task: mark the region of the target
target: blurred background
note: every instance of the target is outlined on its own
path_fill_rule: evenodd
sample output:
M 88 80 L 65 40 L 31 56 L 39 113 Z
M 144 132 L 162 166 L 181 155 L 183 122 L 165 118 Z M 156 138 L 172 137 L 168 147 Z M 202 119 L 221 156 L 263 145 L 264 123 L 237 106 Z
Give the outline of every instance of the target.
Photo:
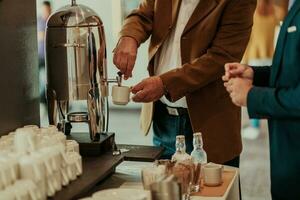
M 269 152 L 268 133 L 266 121 L 253 120 L 249 120 L 247 116 L 247 111 L 243 110 L 242 132 L 244 148 L 241 158 L 241 173 L 242 191 L 243 199 L 248 200 L 266 200 L 271 199 L 269 190 L 270 186 L 269 175 Z M 272 59 L 280 26 L 280 22 L 286 17 L 288 2 L 287 0 L 258 0 L 257 9 L 254 18 L 254 24 L 251 38 L 243 60 L 242 62 L 253 66 L 264 66 L 272 64 Z M 86 5 L 94 9 L 103 21 L 106 35 L 108 56 L 108 71 L 109 77 L 115 78 L 117 71 L 112 62 L 112 52 L 118 41 L 118 33 L 120 30 L 124 19 L 132 10 L 138 6 L 140 0 L 78 0 L 77 3 Z M 129 144 L 152 145 L 152 131 L 146 138 L 140 133 L 139 124 L 139 117 L 141 105 L 132 103 L 125 107 L 121 107 L 115 106 L 110 103 L 110 119 L 109 130 L 116 133 L 116 141 L 120 144 Z M 47 126 L 48 122 L 44 94 L 45 80 L 44 45 L 43 47 L 45 26 L 48 16 L 54 11 L 70 3 L 70 0 L 53 0 L 47 1 L 37 0 L 37 12 L 39 55 L 40 83 L 41 102 L 40 106 L 41 114 L 41 126 Z M 137 60 L 134 71 L 133 78 L 125 82 L 125 85 L 132 86 L 147 76 L 147 64 L 148 60 L 147 43 L 139 48 Z M 78 131 L 86 129 L 85 125 L 79 125 L 74 128 Z

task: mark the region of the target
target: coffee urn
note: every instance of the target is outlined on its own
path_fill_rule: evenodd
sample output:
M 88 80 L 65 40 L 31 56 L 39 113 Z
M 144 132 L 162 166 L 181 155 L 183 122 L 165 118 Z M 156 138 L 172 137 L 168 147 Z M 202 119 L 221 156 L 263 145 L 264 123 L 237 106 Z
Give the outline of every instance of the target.
M 90 138 L 94 141 L 98 139 L 100 134 L 108 131 L 108 82 L 120 82 L 120 77 L 115 80 L 108 80 L 107 75 L 106 44 L 103 24 L 101 20 L 93 10 L 83 5 L 78 5 L 75 0 L 72 0 L 71 4 L 60 9 L 51 15 L 47 23 L 45 46 L 47 79 L 46 90 L 47 96 L 49 124 L 57 126 L 62 131 L 69 135 L 73 123 L 87 123 L 89 127 Z M 70 111 L 71 104 L 77 101 L 85 101 L 88 108 L 84 111 Z

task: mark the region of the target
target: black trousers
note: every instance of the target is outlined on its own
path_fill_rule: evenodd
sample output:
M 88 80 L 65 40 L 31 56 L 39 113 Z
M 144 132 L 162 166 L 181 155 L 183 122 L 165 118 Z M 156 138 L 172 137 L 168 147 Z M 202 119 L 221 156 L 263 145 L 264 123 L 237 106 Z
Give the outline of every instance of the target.
M 239 156 L 231 160 L 224 163 L 223 164 L 225 165 L 234 167 L 239 168 L 240 162 L 240 157 Z

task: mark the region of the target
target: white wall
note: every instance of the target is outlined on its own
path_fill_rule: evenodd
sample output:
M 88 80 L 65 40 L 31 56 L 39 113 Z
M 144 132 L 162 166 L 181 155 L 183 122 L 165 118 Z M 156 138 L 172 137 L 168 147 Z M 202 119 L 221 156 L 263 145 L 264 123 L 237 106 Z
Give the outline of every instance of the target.
M 121 27 L 120 24 L 120 6 L 118 6 L 121 0 L 77 0 L 77 4 L 83 4 L 93 9 L 101 18 L 104 24 L 106 36 L 107 43 L 108 61 L 108 65 L 109 77 L 116 77 L 117 70 L 114 66 L 112 60 L 113 55 L 112 52 L 118 40 L 117 35 Z M 138 56 L 136 64 L 134 71 L 134 77 L 127 81 L 123 83 L 126 85 L 131 86 L 137 83 L 144 78 L 148 76 L 147 69 L 147 64 L 148 60 L 147 49 L 148 45 L 146 44 L 140 47 Z M 65 5 L 70 4 L 71 0 L 52 0 L 51 2 L 53 7 L 53 11 L 54 11 Z M 131 103 L 129 107 L 135 107 L 140 105 Z M 37 0 L 39 6 L 41 2 L 43 0 Z M 39 14 L 39 8 L 38 11 Z

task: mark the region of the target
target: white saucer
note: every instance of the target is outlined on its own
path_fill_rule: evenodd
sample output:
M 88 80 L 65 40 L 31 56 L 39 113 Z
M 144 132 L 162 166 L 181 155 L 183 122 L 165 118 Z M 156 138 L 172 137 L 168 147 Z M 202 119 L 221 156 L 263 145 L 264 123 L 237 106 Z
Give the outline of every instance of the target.
M 147 192 L 143 190 L 131 189 L 109 189 L 107 190 L 103 190 L 93 194 L 93 199 L 96 200 L 147 200 Z

